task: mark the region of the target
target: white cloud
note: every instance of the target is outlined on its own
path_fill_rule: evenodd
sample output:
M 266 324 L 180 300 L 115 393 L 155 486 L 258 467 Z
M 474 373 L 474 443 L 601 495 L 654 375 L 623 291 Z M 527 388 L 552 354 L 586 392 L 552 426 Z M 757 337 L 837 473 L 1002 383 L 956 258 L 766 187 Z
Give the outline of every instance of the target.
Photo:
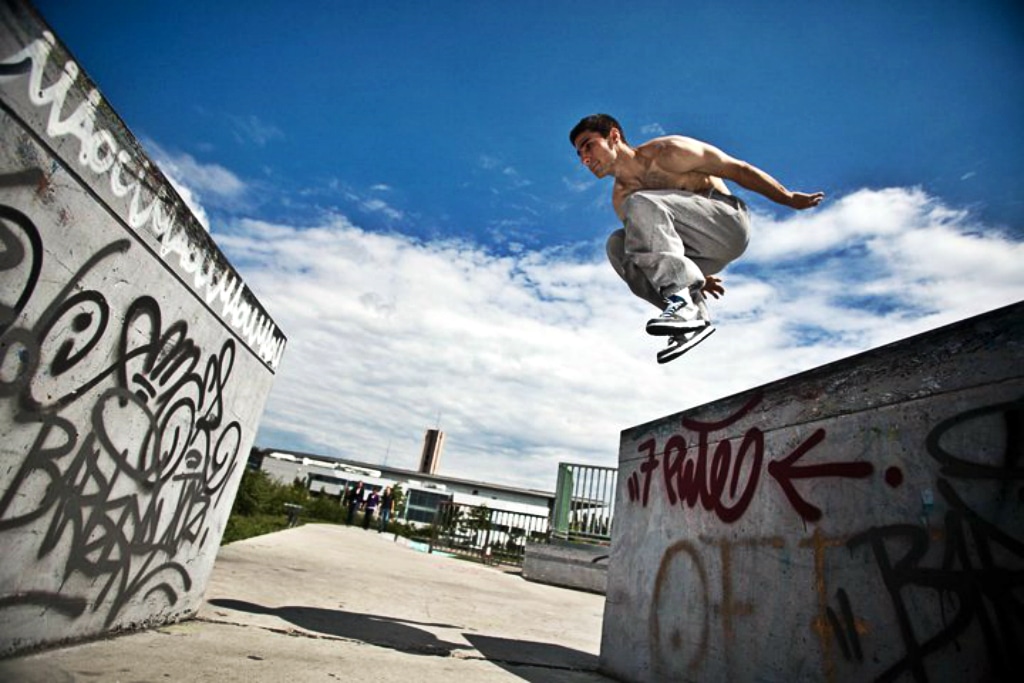
M 228 116 L 233 126 L 236 140 L 242 143 L 252 143 L 260 147 L 264 147 L 271 141 L 285 138 L 284 133 L 275 125 L 266 123 L 253 114 L 248 116 Z
M 360 201 L 360 205 L 363 210 L 369 213 L 381 213 L 391 220 L 399 220 L 404 217 L 404 213 L 400 210 L 396 209 L 384 201 L 378 198 L 371 198 Z
M 502 172 L 505 177 L 510 181 L 513 188 L 520 189 L 532 185 L 532 181 L 529 180 L 522 177 L 516 169 L 512 167 L 505 167 Z
M 501 159 L 485 154 L 481 154 L 478 161 L 479 167 L 486 171 L 494 171 L 500 174 L 507 182 L 509 186 L 515 189 L 521 189 L 532 185 L 532 181 L 523 177 L 515 167 L 505 164 Z M 498 192 L 493 187 L 492 192 Z
M 657 122 L 645 125 L 640 128 L 640 132 L 645 135 L 652 136 L 662 136 L 666 135 L 666 130 Z
M 359 208 L 363 212 L 369 214 L 380 214 L 392 222 L 400 221 L 406 217 L 405 212 L 376 195 L 392 193 L 393 188 L 385 184 L 376 184 L 370 187 L 368 192 L 351 186 L 336 179 L 332 179 L 323 187 L 308 188 L 303 191 L 304 196 L 332 195 L 339 194 Z
M 758 236 L 752 243 L 747 259 L 752 256 L 762 261 L 782 259 L 788 260 L 885 237 L 907 230 L 915 230 L 923 226 L 966 221 L 966 214 L 945 208 L 919 189 L 892 188 L 880 190 L 862 190 L 833 201 L 826 201 L 822 209 L 794 214 L 783 223 L 776 223 L 764 216 L 758 216 L 756 222 Z
M 172 153 L 152 142 L 147 142 L 146 147 L 152 157 L 164 172 L 169 174 L 201 195 L 214 196 L 225 198 L 238 198 L 246 191 L 246 185 L 239 177 L 219 164 L 203 164 L 189 154 L 180 152 Z
M 1024 255 L 1024 245 L 976 222 L 967 212 L 950 209 L 919 189 L 861 190 L 820 209 L 777 221 L 765 216 L 755 216 L 753 241 L 743 260 L 768 274 L 786 272 L 785 280 L 774 284 L 781 301 L 795 300 L 802 307 L 817 296 L 827 308 L 858 299 L 887 300 L 883 308 L 891 312 L 880 320 L 881 325 L 903 335 L 931 326 L 958 319 L 971 311 L 986 310 L 1019 300 L 1023 296 L 1020 263 Z
M 237 176 L 226 168 L 217 164 L 203 164 L 187 153 L 172 153 L 151 140 L 144 140 L 144 145 L 151 157 L 205 229 L 210 230 L 209 217 L 203 203 L 209 202 L 219 205 L 235 203 L 242 199 L 247 189 L 246 184 Z
M 597 183 L 596 179 L 586 179 L 582 180 L 563 176 L 562 180 L 565 186 L 571 191 L 575 193 L 581 193 L 590 190 Z
M 463 241 L 422 243 L 397 235 L 369 234 L 342 217 L 303 230 L 248 220 L 218 240 L 290 340 L 262 422 L 260 446 L 287 448 L 303 443 L 312 451 L 379 463 L 390 450 L 389 464 L 415 468 L 424 430 L 435 425 L 439 414 L 447 439 L 441 470 L 452 475 L 552 490 L 558 461 L 615 465 L 620 430 L 1020 299 L 1024 296 L 1023 245 L 986 232 L 962 212 L 951 211 L 916 188 L 858 192 L 815 210 L 778 220 L 758 215 L 752 247 L 732 274 L 724 273 L 727 297 L 711 304 L 720 330 L 704 344 L 670 365 L 657 366 L 654 357 L 662 342 L 643 334 L 643 322 L 655 310 L 631 295 L 604 261 L 603 242 L 561 250 L 527 251 L 499 258 Z
M 164 170 L 165 175 L 172 186 L 192 213 L 201 226 L 208 232 L 210 231 L 210 224 L 209 217 L 204 207 L 189 187 L 185 185 L 169 171 Z

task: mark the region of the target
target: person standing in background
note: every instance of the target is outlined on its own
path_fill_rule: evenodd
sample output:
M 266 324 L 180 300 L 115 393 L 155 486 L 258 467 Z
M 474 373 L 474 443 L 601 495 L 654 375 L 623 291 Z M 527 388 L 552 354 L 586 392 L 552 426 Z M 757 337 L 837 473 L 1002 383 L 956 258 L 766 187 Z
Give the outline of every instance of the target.
M 394 497 L 392 487 L 389 486 L 384 489 L 380 502 L 380 516 L 378 526 L 378 534 L 386 531 L 394 506 Z
M 362 482 L 357 482 L 354 487 L 350 488 L 347 494 L 346 502 L 347 506 L 346 525 L 351 525 L 354 519 L 355 512 L 362 504 L 364 495 Z
M 364 513 L 362 525 L 364 530 L 368 530 L 369 525 L 380 502 L 380 496 L 375 489 L 370 489 L 364 504 Z

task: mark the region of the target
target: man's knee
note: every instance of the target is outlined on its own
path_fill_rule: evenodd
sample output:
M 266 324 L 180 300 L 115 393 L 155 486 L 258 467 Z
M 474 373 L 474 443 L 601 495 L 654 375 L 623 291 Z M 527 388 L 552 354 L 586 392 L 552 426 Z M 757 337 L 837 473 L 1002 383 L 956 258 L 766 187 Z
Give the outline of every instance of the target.
M 608 260 L 616 272 L 620 277 L 624 277 L 624 263 L 626 258 L 625 249 L 625 229 L 619 229 L 614 231 L 610 234 L 606 243 L 606 253 Z
M 625 254 L 625 229 L 617 229 L 610 234 L 606 243 L 606 253 L 609 259 L 612 263 L 621 262 Z

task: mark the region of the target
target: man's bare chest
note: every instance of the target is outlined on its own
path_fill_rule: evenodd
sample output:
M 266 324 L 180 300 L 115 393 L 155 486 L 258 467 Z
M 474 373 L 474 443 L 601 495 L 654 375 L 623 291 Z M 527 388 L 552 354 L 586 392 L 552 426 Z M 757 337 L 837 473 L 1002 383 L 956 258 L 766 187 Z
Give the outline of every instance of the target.
M 635 185 L 630 191 L 647 190 L 676 189 L 697 192 L 709 189 L 712 185 L 711 177 L 706 174 L 697 172 L 675 173 L 668 173 L 655 167 L 648 169 L 638 177 Z

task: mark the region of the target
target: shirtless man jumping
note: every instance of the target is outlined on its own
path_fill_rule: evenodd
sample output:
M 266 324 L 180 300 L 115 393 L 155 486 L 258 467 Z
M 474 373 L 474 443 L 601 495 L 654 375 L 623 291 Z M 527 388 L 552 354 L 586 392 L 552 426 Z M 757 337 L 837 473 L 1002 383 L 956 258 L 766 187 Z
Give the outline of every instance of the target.
M 824 193 L 807 194 L 789 191 L 767 173 L 704 142 L 676 135 L 655 138 L 634 148 L 627 143 L 619 122 L 604 113 L 583 118 L 572 130 L 569 137 L 582 162 L 597 178 L 614 177 L 612 205 L 625 226 L 610 235 L 606 249 L 612 266 L 634 294 L 658 307 L 663 312 L 646 324 L 648 334 L 669 337 L 668 347 L 657 354 L 659 364 L 677 358 L 714 332 L 703 296 L 705 292 L 716 298 L 725 291 L 714 276 L 745 251 L 751 233 L 746 203 L 730 193 L 723 179 L 731 180 L 780 204 L 799 210 L 817 206 L 824 199 Z

